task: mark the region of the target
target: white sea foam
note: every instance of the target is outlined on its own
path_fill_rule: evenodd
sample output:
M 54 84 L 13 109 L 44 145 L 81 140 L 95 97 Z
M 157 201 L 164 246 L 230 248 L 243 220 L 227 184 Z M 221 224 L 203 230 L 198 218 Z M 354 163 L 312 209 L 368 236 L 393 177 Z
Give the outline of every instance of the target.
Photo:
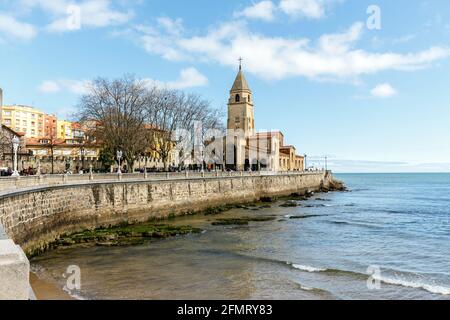
M 308 291 L 313 291 L 314 289 L 315 288 L 308 287 L 301 285 L 300 284 L 300 288 L 303 290 Z
M 373 279 L 388 284 L 418 289 L 422 289 L 434 294 L 450 295 L 450 288 L 442 286 L 432 284 L 428 284 L 417 281 L 407 280 L 396 278 L 391 278 L 380 276 L 373 275 Z
M 312 267 L 313 266 L 308 266 L 296 264 L 292 264 L 292 267 L 299 270 L 310 272 L 322 272 L 327 270 L 327 269 Z
M 70 290 L 68 290 L 65 286 L 63 289 L 64 293 L 65 292 L 71 297 L 75 299 L 76 300 L 88 300 L 77 293 L 75 293 Z

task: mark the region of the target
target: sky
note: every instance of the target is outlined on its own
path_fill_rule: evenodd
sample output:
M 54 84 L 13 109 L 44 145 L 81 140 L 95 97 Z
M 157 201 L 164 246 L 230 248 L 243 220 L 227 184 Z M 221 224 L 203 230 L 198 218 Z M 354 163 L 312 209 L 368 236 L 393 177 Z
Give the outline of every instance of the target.
M 282 130 L 286 143 L 295 145 L 299 153 L 308 155 L 308 163 L 322 166 L 327 155 L 329 168 L 339 172 L 450 172 L 450 2 L 446 0 L 253 0 L 147 0 L 0 0 L 0 86 L 4 92 L 4 104 L 18 104 L 31 105 L 62 117 L 71 117 L 81 94 L 86 93 L 86 83 L 97 77 L 118 78 L 128 73 L 153 84 L 197 93 L 225 112 L 228 95 L 237 71 L 239 57 L 243 57 L 243 68 L 254 95 L 256 127 L 261 130 Z

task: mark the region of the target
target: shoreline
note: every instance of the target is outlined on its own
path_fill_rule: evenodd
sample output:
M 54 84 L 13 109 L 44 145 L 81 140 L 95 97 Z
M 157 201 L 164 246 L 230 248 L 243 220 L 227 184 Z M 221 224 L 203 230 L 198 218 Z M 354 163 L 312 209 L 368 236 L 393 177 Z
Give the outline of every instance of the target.
M 30 284 L 36 297 L 36 300 L 77 300 L 71 296 L 67 293 L 61 288 L 58 288 L 58 286 L 50 281 L 39 278 L 37 274 L 30 272 Z
M 222 228 L 225 230 L 229 229 L 228 222 L 240 229 L 241 221 L 246 220 L 260 223 L 272 221 L 276 223 L 275 218 L 271 212 L 271 208 L 281 210 L 285 210 L 291 206 L 285 207 L 284 204 L 289 203 L 289 205 L 294 197 L 299 203 L 309 200 L 309 198 L 316 198 L 323 195 L 319 192 L 314 192 L 305 197 L 301 195 L 293 195 L 275 199 L 266 198 L 264 202 L 260 201 L 254 206 L 250 204 L 249 206 L 242 205 L 235 208 L 230 213 L 226 211 L 218 214 L 206 215 L 198 214 L 190 216 L 177 217 L 171 221 L 177 225 L 182 225 L 189 224 L 185 220 L 191 221 L 191 219 L 195 219 L 193 226 L 201 228 L 200 222 L 204 223 L 212 228 Z M 42 277 L 36 286 L 34 280 L 32 286 L 35 291 L 38 300 L 77 300 L 77 297 L 71 297 L 61 289 L 63 282 L 57 282 L 53 281 L 52 277 L 47 277 L 47 273 L 41 273 L 38 268 L 35 272 Z M 301 288 L 303 293 L 299 295 L 307 297 L 319 295 L 321 294 L 313 290 Z M 130 288 L 128 294 L 125 298 L 137 298 L 130 292 L 134 289 Z M 241 292 L 242 298 L 248 297 L 245 292 Z M 161 297 L 155 295 L 152 299 L 161 299 Z M 166 276 L 163 275 L 159 281 L 164 281 Z M 163 291 L 162 297 L 169 298 Z M 102 279 L 97 276 L 94 282 Z M 120 299 L 123 297 L 115 296 L 111 299 L 117 298 Z M 259 208 L 260 212 L 256 212 L 255 208 Z M 237 259 L 235 263 L 243 263 Z M 42 272 L 48 268 L 43 266 Z M 270 216 L 271 219 L 266 220 L 265 218 Z M 90 284 L 92 285 L 92 281 L 86 288 L 87 291 Z M 286 216 L 280 215 L 279 219 Z M 62 278 L 58 280 L 64 281 Z M 167 285 L 170 286 L 170 281 Z
M 35 272 L 30 272 L 30 284 L 33 290 L 37 300 L 78 300 L 66 292 L 55 283 L 49 280 L 42 279 Z M 226 212 L 234 208 L 241 208 L 244 206 L 259 203 L 260 205 L 280 201 L 300 200 L 304 201 L 313 196 L 315 192 L 307 192 L 303 194 L 291 193 L 290 195 L 274 197 L 264 197 L 256 201 L 247 202 L 239 204 L 211 207 L 190 215 L 203 216 L 215 216 L 216 214 Z M 337 188 L 335 183 L 331 183 L 331 188 L 322 188 L 316 192 L 319 193 L 327 193 L 331 191 L 343 191 Z M 172 217 L 166 217 L 162 219 L 158 219 L 159 222 L 170 222 Z M 178 216 L 179 218 L 183 216 Z

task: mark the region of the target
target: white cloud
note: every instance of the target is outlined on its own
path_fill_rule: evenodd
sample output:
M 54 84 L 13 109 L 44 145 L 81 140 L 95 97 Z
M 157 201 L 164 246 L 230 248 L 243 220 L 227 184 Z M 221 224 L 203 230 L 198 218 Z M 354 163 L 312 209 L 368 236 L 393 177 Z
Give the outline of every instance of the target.
M 267 0 L 263 0 L 243 9 L 242 11 L 235 12 L 234 17 L 245 17 L 249 19 L 258 19 L 266 21 L 273 21 L 276 13 L 281 12 L 293 18 L 299 18 L 303 17 L 311 19 L 319 19 L 324 17 L 329 8 L 333 3 L 346 1 L 344 0 L 280 0 L 276 6 L 273 1 Z
M 123 24 L 131 20 L 134 15 L 132 11 L 126 11 L 116 10 L 112 8 L 112 1 L 108 0 L 85 0 L 81 1 L 61 0 L 21 0 L 21 5 L 25 8 L 32 9 L 39 8 L 50 15 L 52 19 L 51 23 L 47 25 L 47 30 L 54 32 L 63 32 L 76 30 L 85 27 L 89 27 L 96 28 Z
M 8 15 L 0 14 L 0 36 L 4 35 L 7 38 L 23 40 L 29 40 L 35 37 L 37 33 L 36 28 L 29 24 L 21 22 L 12 17 Z
M 38 87 L 38 91 L 44 93 L 55 93 L 60 91 L 61 89 L 59 85 L 54 81 L 45 81 Z
M 386 83 L 382 84 L 377 85 L 375 88 L 374 87 L 371 91 L 372 96 L 379 98 L 389 98 L 394 96 L 398 93 L 397 92 L 390 84 Z
M 80 95 L 86 94 L 88 92 L 88 88 L 90 84 L 90 81 L 81 80 L 60 79 L 55 80 L 47 80 L 42 83 L 38 87 L 38 91 L 42 93 L 55 93 L 65 91 L 75 94 Z
M 305 38 L 291 38 L 267 36 L 250 31 L 245 21 L 232 20 L 219 26 L 211 27 L 205 34 L 186 36 L 187 32 L 180 29 L 178 35 L 169 34 L 161 28 L 138 28 L 138 37 L 141 44 L 149 53 L 159 55 L 168 60 L 175 61 L 193 61 L 216 62 L 223 65 L 236 67 L 238 57 L 243 56 L 246 70 L 262 78 L 275 80 L 290 77 L 302 76 L 318 80 L 335 80 L 350 79 L 354 81 L 358 76 L 376 73 L 389 70 L 410 71 L 428 67 L 434 62 L 450 56 L 450 49 L 445 47 L 433 47 L 417 52 L 404 53 L 382 52 L 373 53 L 363 49 L 355 48 L 364 31 L 364 23 L 356 23 L 344 32 L 323 35 L 316 40 Z
M 174 20 L 170 18 L 166 17 L 161 17 L 157 19 L 158 24 L 166 30 L 169 34 L 173 35 L 177 35 L 177 36 L 181 34 L 184 28 L 183 29 L 183 24 L 182 19 L 176 19 Z
M 174 81 L 164 82 L 158 80 L 150 79 L 143 79 L 143 81 L 147 83 L 147 85 L 151 87 L 155 86 L 164 88 L 175 89 L 184 89 L 194 87 L 200 87 L 205 86 L 209 83 L 207 77 L 202 74 L 196 69 L 191 67 L 186 69 L 181 70 L 180 75 L 178 79 Z
M 281 0 L 279 6 L 282 11 L 288 15 L 296 17 L 304 17 L 316 19 L 321 18 L 325 15 L 325 10 L 326 0 Z
M 276 10 L 276 6 L 274 5 L 272 1 L 265 0 L 260 2 L 256 3 L 251 6 L 247 7 L 241 11 L 234 14 L 237 17 L 245 17 L 251 19 L 260 19 L 266 21 L 272 21 L 274 18 L 274 14 Z

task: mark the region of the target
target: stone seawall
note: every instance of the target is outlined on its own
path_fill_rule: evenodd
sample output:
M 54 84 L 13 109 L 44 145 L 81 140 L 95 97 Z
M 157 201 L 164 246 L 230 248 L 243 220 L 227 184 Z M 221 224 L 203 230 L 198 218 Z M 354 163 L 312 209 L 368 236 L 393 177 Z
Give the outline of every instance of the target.
M 43 186 L 21 191 L 13 191 L 0 196 L 0 222 L 7 234 L 29 254 L 45 249 L 47 244 L 63 234 L 75 232 L 86 229 L 119 224 L 124 221 L 135 222 L 142 222 L 152 218 L 166 218 L 170 216 L 186 214 L 221 205 L 255 201 L 262 197 L 286 195 L 316 190 L 329 183 L 331 175 L 322 172 L 318 173 L 266 175 L 257 176 L 202 178 L 175 180 L 95 182 L 77 185 Z

